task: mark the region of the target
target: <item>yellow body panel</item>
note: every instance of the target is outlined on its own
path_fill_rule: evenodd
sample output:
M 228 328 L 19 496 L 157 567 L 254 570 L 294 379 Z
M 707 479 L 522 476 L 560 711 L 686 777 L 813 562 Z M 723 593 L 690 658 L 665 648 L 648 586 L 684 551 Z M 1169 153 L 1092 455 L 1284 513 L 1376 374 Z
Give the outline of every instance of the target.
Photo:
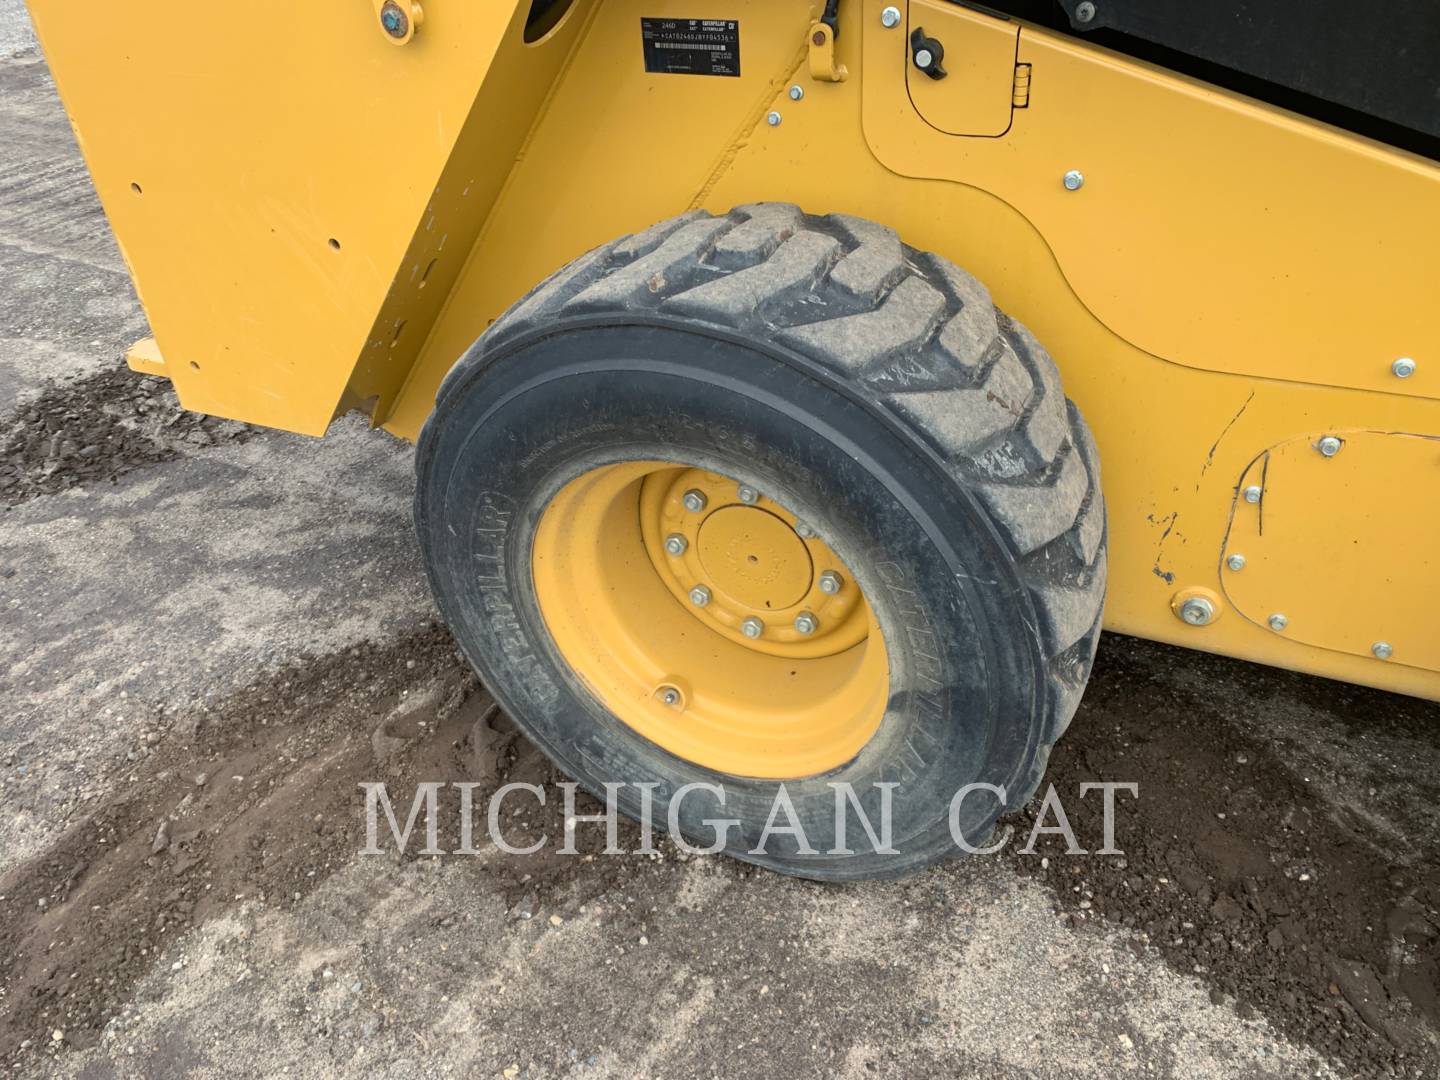
M 1336 430 L 1440 436 L 1440 169 L 1435 164 L 1064 37 L 936 0 L 913 0 L 895 30 L 881 27 L 881 0 L 843 4 L 835 59 L 849 74 L 842 82 L 812 77 L 810 34 L 820 3 L 720 0 L 701 11 L 667 0 L 577 0 L 556 28 L 534 45 L 523 42 L 524 3 L 504 11 L 431 0 L 415 38 L 396 49 L 362 18 L 368 6 L 306 8 L 287 39 L 260 45 L 239 14 L 192 14 L 189 26 L 163 21 L 159 43 L 136 45 L 143 91 L 115 92 L 114 40 L 139 38 L 120 2 L 93 16 L 101 31 L 71 27 L 58 0 L 33 0 L 40 32 L 183 401 L 208 412 L 317 432 L 337 409 L 363 404 L 391 432 L 415 438 L 443 375 L 501 311 L 545 276 L 589 248 L 684 210 L 774 200 L 872 218 L 969 269 L 1048 346 L 1099 444 L 1111 524 L 1108 628 L 1440 699 L 1440 672 L 1422 649 L 1384 661 L 1356 649 L 1350 634 L 1394 633 L 1384 574 L 1426 582 L 1419 557 L 1389 547 L 1387 514 L 1347 518 L 1357 548 L 1376 554 L 1340 607 L 1303 616 L 1324 630 L 1279 634 L 1255 619 L 1221 574 L 1236 486 L 1265 451 Z M 736 18 L 741 26 L 741 76 L 729 78 L 644 73 L 640 17 Z M 916 24 L 944 42 L 948 69 L 1014 34 L 1016 67 L 994 62 L 994 100 L 1021 100 L 1004 135 L 966 136 L 965 99 L 982 69 L 931 83 L 909 66 L 908 34 Z M 1421 533 L 1435 531 L 1440 472 L 1413 460 L 1393 479 Z M 262 81 L 237 67 L 258 54 L 288 76 L 255 92 L 290 123 L 260 122 L 234 89 Z M 1174 600 L 1197 589 L 1217 598 L 1225 616 L 1199 628 L 1176 618 Z M 179 70 L 206 92 L 183 106 L 161 100 Z M 1407 614 L 1407 640 L 1440 639 L 1440 616 Z M 197 19 L 219 31 L 202 60 L 188 43 Z M 1293 504 L 1301 517 L 1320 527 L 1331 510 L 1322 498 Z M 156 177 L 141 197 L 127 191 L 133 164 Z M 185 120 L 182 141 L 146 111 Z M 1396 379 L 1391 362 L 1414 357 L 1414 376 Z M 1060 182 L 1071 169 L 1085 176 L 1078 191 Z M 217 186 L 200 205 L 197 176 Z M 345 230 L 340 253 L 322 246 Z M 962 117 L 948 132 L 938 115 Z M 276 240 L 255 233 L 277 222 Z
M 1243 617 L 1290 640 L 1374 661 L 1440 671 L 1440 637 L 1435 606 L 1440 595 L 1440 552 L 1435 541 L 1434 501 L 1440 493 L 1440 437 L 1336 428 L 1321 436 L 1290 439 L 1260 454 L 1242 477 L 1240 490 L 1257 489 L 1256 502 L 1237 495 L 1221 571 L 1226 596 Z M 1327 456 L 1321 438 L 1337 439 L 1338 450 Z M 1429 499 L 1429 506 L 1417 506 L 1416 497 Z M 1238 554 L 1242 561 L 1231 567 L 1229 560 Z
M 154 2 L 74 5 L 63 0 L 30 0 L 36 30 L 181 401 L 186 408 L 321 435 L 337 411 L 368 334 L 470 110 L 511 14 L 492 5 L 440 4 L 416 39 L 396 49 L 379 30 L 372 5 L 338 0 L 253 4 Z

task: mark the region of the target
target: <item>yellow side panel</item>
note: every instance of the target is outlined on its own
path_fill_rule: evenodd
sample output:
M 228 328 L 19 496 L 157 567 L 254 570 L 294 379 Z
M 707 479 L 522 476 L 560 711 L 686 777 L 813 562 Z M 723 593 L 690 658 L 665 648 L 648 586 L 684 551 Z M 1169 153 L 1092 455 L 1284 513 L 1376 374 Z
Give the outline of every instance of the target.
M 35 27 L 154 331 L 166 370 L 187 408 L 314 434 L 323 433 L 339 403 L 347 381 L 516 4 L 430 3 L 423 26 L 411 42 L 397 48 L 381 33 L 374 6 L 365 0 L 226 3 L 120 0 L 80 5 L 66 0 L 29 0 Z
M 1187 366 L 1440 398 L 1440 320 L 1435 317 L 1440 261 L 1440 171 L 1436 165 L 1029 25 L 1021 28 L 1017 61 L 1031 65 L 1028 108 L 1017 109 L 1004 139 L 947 138 L 916 111 L 907 34 L 920 21 L 936 36 L 935 0 L 915 0 L 907 6 L 909 22 L 887 31 L 880 26 L 881 0 L 867 0 L 858 16 L 863 41 L 863 134 L 880 162 L 901 175 L 955 180 L 993 192 L 1030 220 L 1045 238 L 1070 285 L 1100 321 L 1143 350 Z M 948 3 L 946 55 L 984 47 L 1011 22 Z M 1416 377 L 1395 379 L 1390 364 L 1402 356 L 1418 361 Z M 1083 188 L 1067 191 L 1061 179 L 1071 169 L 1084 174 Z M 947 92 L 948 78 L 930 88 L 935 96 Z
M 1256 502 L 1237 497 L 1222 572 L 1226 597 L 1246 619 L 1286 638 L 1360 657 L 1440 671 L 1440 550 L 1436 543 L 1440 488 L 1440 438 L 1339 428 L 1285 441 L 1257 458 L 1241 480 L 1241 491 L 1252 486 L 1260 491 Z M 1319 452 L 1325 436 L 1339 440 L 1333 457 Z M 1227 561 L 1232 555 L 1244 560 L 1231 569 Z
M 438 381 L 495 316 L 547 274 L 594 246 L 696 205 L 717 212 L 755 200 L 789 200 L 815 213 L 843 212 L 887 223 L 913 245 L 946 255 L 988 284 L 999 306 L 1029 326 L 1058 360 L 1068 393 L 1082 409 L 1099 443 L 1110 522 L 1110 589 L 1105 622 L 1110 629 L 1440 699 L 1440 673 L 1325 648 L 1270 631 L 1229 608 L 1209 627 L 1187 626 L 1170 609 L 1175 593 L 1199 586 L 1221 594 L 1220 567 L 1236 484 L 1265 447 L 1330 427 L 1440 434 L 1440 402 L 1424 397 L 1427 354 L 1414 347 L 1421 371 L 1404 386 L 1383 368 L 1371 391 L 1323 385 L 1327 371 L 1298 365 L 1299 349 L 1276 349 L 1296 335 L 1317 364 L 1338 362 L 1326 335 L 1366 342 L 1370 360 L 1436 331 L 1423 317 L 1440 288 L 1440 268 L 1422 262 L 1406 227 L 1424 232 L 1440 212 L 1436 205 L 1395 204 L 1395 220 L 1356 193 L 1429 191 L 1435 169 L 1236 98 L 1182 85 L 1167 101 L 1202 133 L 1221 123 L 1249 129 L 1234 139 L 1239 156 L 1217 147 L 1214 171 L 1257 169 L 1245 151 L 1273 131 L 1291 154 L 1318 155 L 1316 144 L 1359 161 L 1331 203 L 1277 216 L 1299 231 L 1287 252 L 1278 232 L 1245 240 L 1257 212 L 1247 208 L 1211 220 L 1219 236 L 1200 245 L 1187 210 L 1158 188 L 1138 209 L 1113 200 L 1069 201 L 1059 177 L 1077 165 L 1105 179 L 1178 141 L 1157 104 L 1155 143 L 1125 147 L 1123 110 L 1084 121 L 1093 129 L 1111 125 L 1111 157 L 1078 159 L 1035 137 L 984 139 L 944 136 L 918 117 L 906 91 L 907 31 L 882 29 L 879 2 L 843 6 L 839 54 L 852 76 L 842 84 L 809 80 L 802 50 L 813 9 L 763 0 L 719 4 L 706 15 L 740 19 L 743 79 L 647 75 L 640 66 L 638 18 L 690 15 L 678 2 L 604 0 L 540 119 L 386 426 L 412 439 L 431 410 Z M 1017 109 L 1012 135 L 1047 108 L 1068 115 L 1067 93 L 1096 106 L 1089 87 L 1119 76 L 1102 72 L 1059 87 L 1036 55 L 1030 109 Z M 1193 243 L 1188 262 L 1129 229 L 1132 208 L 1147 221 L 1172 218 Z M 901 175 L 867 140 L 916 156 L 933 146 L 954 178 Z M 1164 331 L 1183 356 L 1147 352 L 1096 315 L 1102 310 L 1120 326 Z M 1344 281 L 1363 290 L 1364 302 L 1339 303 L 1343 289 L 1328 278 L 1346 252 L 1358 261 Z M 1113 257 L 1116 237 L 1155 248 L 1157 263 Z M 1366 252 L 1366 230 L 1383 217 L 1390 259 Z M 983 177 L 972 175 L 964 147 L 982 147 L 998 161 Z M 871 100 L 882 103 L 885 123 L 910 132 L 907 140 L 875 135 Z M 1115 300 L 1099 304 L 1087 274 L 1092 261 Z M 1097 63 L 1078 49 L 1062 58 L 1078 73 Z M 1149 277 L 1182 272 L 1187 287 L 1159 288 Z M 1364 531 L 1362 544 L 1384 551 L 1384 535 L 1378 527 Z M 1164 90 L 1162 77 L 1143 70 L 1129 79 Z M 1246 293 L 1263 276 L 1271 306 Z M 1016 209 L 1031 199 L 1045 226 Z M 1268 253 L 1259 270 L 1248 263 L 1261 248 Z M 1378 601 L 1362 613 L 1379 623 Z

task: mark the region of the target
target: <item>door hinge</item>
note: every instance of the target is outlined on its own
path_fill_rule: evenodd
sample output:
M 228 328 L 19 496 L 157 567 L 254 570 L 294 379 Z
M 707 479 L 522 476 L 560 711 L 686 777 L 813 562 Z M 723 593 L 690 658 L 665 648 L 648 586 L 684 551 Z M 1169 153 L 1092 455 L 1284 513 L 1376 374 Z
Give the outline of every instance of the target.
M 1032 64 L 1026 63 L 1017 63 L 1015 66 L 1012 99 L 1012 107 L 1017 108 L 1028 108 Z

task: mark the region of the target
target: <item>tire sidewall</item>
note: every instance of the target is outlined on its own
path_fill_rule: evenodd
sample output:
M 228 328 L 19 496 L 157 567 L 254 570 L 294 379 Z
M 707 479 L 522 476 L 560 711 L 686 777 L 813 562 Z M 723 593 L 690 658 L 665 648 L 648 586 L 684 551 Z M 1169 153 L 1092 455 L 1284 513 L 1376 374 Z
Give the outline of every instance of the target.
M 701 327 L 652 322 L 583 323 L 513 340 L 463 365 L 464 377 L 447 385 L 419 444 L 416 518 L 434 593 L 464 653 L 529 738 L 594 795 L 616 782 L 621 810 L 638 817 L 642 782 L 653 783 L 651 816 L 658 832 L 669 819 L 671 796 L 685 784 L 717 784 L 725 791 L 723 808 L 706 792 L 692 792 L 677 809 L 680 831 L 702 846 L 716 837 L 708 819 L 734 819 L 725 852 L 785 872 L 830 880 L 898 875 L 957 849 L 949 827 L 951 799 L 967 783 L 1014 784 L 1036 752 L 1044 693 L 1035 617 L 1013 555 L 977 501 L 905 430 L 802 358 Z M 801 854 L 792 835 L 772 835 L 763 854 L 753 851 L 782 783 L 719 774 L 673 756 L 620 723 L 574 676 L 544 625 L 531 576 L 531 545 L 544 506 L 565 483 L 590 469 L 624 460 L 667 460 L 709 468 L 776 494 L 797 515 L 814 524 L 856 577 L 883 630 L 891 667 L 891 697 L 879 732 L 852 762 L 823 775 L 783 783 L 815 855 Z M 893 856 L 874 853 L 854 813 L 849 815 L 849 855 L 833 854 L 838 783 L 849 783 L 878 828 L 881 784 L 892 783 Z M 984 841 L 1005 805 L 982 790 L 961 802 L 958 829 L 974 845 Z

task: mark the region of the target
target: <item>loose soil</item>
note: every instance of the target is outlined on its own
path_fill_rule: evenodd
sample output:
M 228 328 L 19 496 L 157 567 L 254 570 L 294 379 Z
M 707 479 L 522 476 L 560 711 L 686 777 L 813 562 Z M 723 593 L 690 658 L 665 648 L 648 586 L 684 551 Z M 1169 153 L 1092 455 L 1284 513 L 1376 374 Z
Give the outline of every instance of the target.
M 1112 924 L 1134 931 L 1136 951 L 1155 950 L 1177 971 L 1203 979 L 1216 1003 L 1233 1000 L 1243 1016 L 1259 1012 L 1296 1042 L 1316 1046 L 1355 1076 L 1433 1076 L 1439 1066 L 1440 868 L 1430 842 L 1400 853 L 1361 816 L 1336 808 L 1272 746 L 1258 744 L 1199 691 L 1189 698 L 1153 675 L 1168 662 L 1196 663 L 1196 656 L 1156 644 L 1106 636 L 1082 712 L 1052 757 L 1050 772 L 1078 838 L 1094 847 L 1102 833 L 1100 793 L 1075 798 L 1082 780 L 1136 781 L 1141 797 L 1117 797 L 1117 856 L 1068 856 L 1061 837 L 1041 838 L 1033 855 L 1019 855 L 1039 802 L 1009 820 L 1015 832 L 1001 859 L 1046 883 L 1079 932 Z M 402 822 L 417 781 L 477 780 L 476 807 L 503 781 L 553 784 L 561 778 L 500 713 L 439 626 L 427 625 L 387 645 L 365 645 L 292 665 L 210 710 L 162 715 L 145 737 L 150 753 L 115 779 L 115 794 L 48 851 L 0 879 L 0 983 L 6 986 L 0 1045 L 60 1053 L 48 1033 L 60 1028 L 70 1048 L 94 1044 L 168 943 L 190 928 L 245 902 L 294 906 L 364 846 L 361 782 L 385 781 Z M 626 859 L 584 859 L 604 844 L 603 828 L 585 827 L 577 835 L 582 858 L 558 856 L 554 841 L 536 855 L 488 860 L 486 872 L 517 918 L 546 909 L 551 895 L 595 896 L 618 887 L 635 894 L 638 910 L 663 910 L 673 901 Z M 1348 712 L 1357 726 L 1412 729 L 1435 742 L 1435 708 L 1424 703 L 1351 688 Z M 506 823 L 512 844 L 559 834 L 564 824 L 558 797 Z M 1224 660 L 1199 658 L 1220 679 L 1253 669 Z M 1432 767 L 1403 798 L 1435 798 Z M 452 816 L 441 814 L 442 848 L 457 846 Z M 639 833 L 626 824 L 620 843 L 633 849 Z M 403 858 L 417 858 L 418 835 Z M 599 806 L 582 796 L 581 813 Z
M 1153 677 L 1168 662 L 1199 667 L 1197 685 L 1254 677 L 1257 710 L 1280 681 L 1288 693 L 1325 695 L 1325 705 L 1346 718 L 1359 746 L 1367 733 L 1407 736 L 1440 750 L 1440 709 L 1431 703 L 1266 669 L 1132 639 L 1106 635 L 1080 714 L 1052 757 L 1047 780 L 1055 785 L 1081 846 L 1102 844 L 1102 793 L 1073 798 L 1084 781 L 1139 782 L 1139 798 L 1116 792 L 1115 830 L 1123 856 L 1066 858 L 1063 836 L 1044 836 L 1034 845 L 1038 857 L 1018 855 L 1035 822 L 1038 799 L 1012 821 L 1017 836 L 1006 852 L 1011 865 L 1046 882 L 1077 924 L 1098 919 L 1133 929 L 1178 972 L 1198 974 L 1211 988 L 1212 1001 L 1234 999 L 1242 1016 L 1260 1012 L 1293 1041 L 1316 1047 L 1360 1075 L 1436 1075 L 1440 1067 L 1440 852 L 1417 810 L 1440 804 L 1440 752 L 1407 768 L 1402 784 L 1383 776 L 1342 795 L 1300 773 L 1281 747 L 1253 740 L 1201 689 L 1178 695 L 1174 683 Z M 1415 821 L 1423 835 L 1402 845 L 1364 814 L 1366 803 L 1393 810 L 1393 819 Z
M 127 473 L 176 458 L 188 448 L 204 448 L 228 441 L 245 442 L 254 432 L 248 425 L 183 410 L 168 380 L 146 377 L 119 366 L 94 375 L 55 386 L 23 405 L 7 421 L 8 433 L 0 437 L 0 505 L 13 506 L 41 495 L 58 493 L 80 485 L 114 481 Z
M 362 783 L 385 782 L 402 825 L 418 781 L 481 781 L 475 797 L 481 823 L 488 793 L 508 779 L 550 785 L 560 778 L 539 752 L 522 740 L 462 662 L 447 632 L 432 623 L 385 646 L 367 644 L 296 663 L 210 709 L 160 719 L 143 737 L 154 748 L 130 774 L 116 778 L 118 792 L 47 851 L 0 879 L 0 986 L 7 988 L 0 1020 L 0 1046 L 10 1051 L 25 1041 L 54 1053 L 49 1033 L 60 1029 L 73 1049 L 93 1045 L 170 939 L 245 900 L 294 906 L 365 845 Z M 533 856 L 497 860 L 497 884 L 510 901 L 529 904 L 576 873 L 592 875 L 599 890 L 624 861 L 557 857 L 553 845 Z M 506 824 L 506 835 L 517 845 L 564 828 L 557 799 L 545 808 Z M 459 846 L 456 816 L 441 813 L 441 844 L 447 851 Z M 584 854 L 604 847 L 603 831 L 579 830 L 576 847 Z M 424 843 L 421 825 L 404 856 L 413 860 Z M 394 847 L 382 815 L 380 843 L 388 852 Z M 622 844 L 638 845 L 638 831 L 626 824 Z M 581 812 L 596 812 L 601 804 L 581 794 Z

